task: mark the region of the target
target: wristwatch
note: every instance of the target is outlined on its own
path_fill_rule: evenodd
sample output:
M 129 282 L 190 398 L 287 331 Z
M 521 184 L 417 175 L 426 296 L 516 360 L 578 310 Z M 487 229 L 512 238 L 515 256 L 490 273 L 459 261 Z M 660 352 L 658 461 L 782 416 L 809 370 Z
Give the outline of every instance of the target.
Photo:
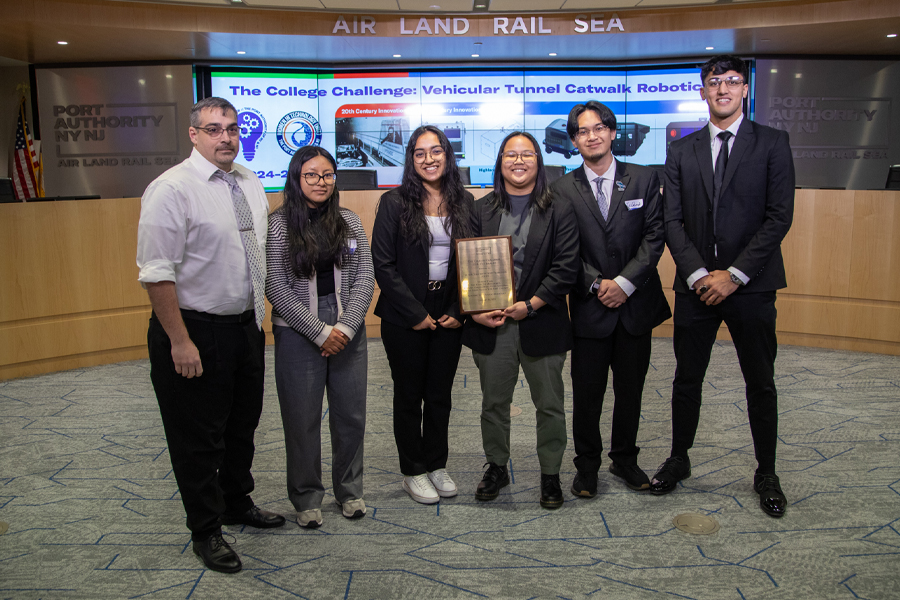
M 595 296 L 596 296 L 599 291 L 600 287 L 600 281 L 598 277 L 591 285 L 590 288 L 590 293 Z
M 734 273 L 729 271 L 731 280 L 733 283 L 739 286 L 743 286 L 745 285 L 743 281 Z
M 525 300 L 525 303 L 527 311 L 527 317 L 532 318 L 536 316 L 536 312 L 533 308 L 531 303 L 529 298 L 529 300 Z

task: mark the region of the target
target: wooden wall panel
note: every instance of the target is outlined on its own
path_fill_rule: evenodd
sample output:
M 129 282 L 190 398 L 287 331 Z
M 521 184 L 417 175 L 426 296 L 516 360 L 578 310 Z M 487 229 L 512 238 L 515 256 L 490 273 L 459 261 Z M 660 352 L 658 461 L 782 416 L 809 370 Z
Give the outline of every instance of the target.
M 798 190 L 796 194 L 793 224 L 782 245 L 782 251 L 787 265 L 792 265 L 787 270 L 788 287 L 785 292 L 795 294 L 847 297 L 850 289 L 851 251 L 854 234 L 854 204 L 847 201 L 848 192 L 827 190 Z
M 150 301 L 138 282 L 135 261 L 139 198 L 90 201 L 0 205 L 0 358 L 0 380 L 146 356 L 145 340 Z M 798 344 L 900 355 L 900 282 L 891 275 L 900 263 L 900 242 L 894 232 L 900 230 L 900 192 L 800 191 L 798 190 L 794 225 L 785 242 L 784 251 L 790 287 L 779 293 L 779 341 L 783 344 Z M 380 190 L 342 193 L 342 204 L 359 214 L 370 237 Z M 668 300 L 673 303 L 674 264 L 667 250 L 658 266 Z M 366 320 L 368 336 L 380 337 L 380 320 L 372 314 L 373 302 Z M 671 319 L 656 329 L 653 335 L 672 336 Z M 269 194 L 270 207 L 280 204 L 280 194 Z M 719 339 L 728 339 L 727 328 L 720 329 Z M 472 189 L 477 198 L 490 190 Z M 268 317 L 263 328 L 272 329 Z

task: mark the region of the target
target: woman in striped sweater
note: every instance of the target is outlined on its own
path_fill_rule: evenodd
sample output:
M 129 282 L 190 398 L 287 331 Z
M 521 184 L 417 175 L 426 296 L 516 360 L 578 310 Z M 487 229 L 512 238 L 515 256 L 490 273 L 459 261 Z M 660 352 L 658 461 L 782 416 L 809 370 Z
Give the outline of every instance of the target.
M 268 228 L 266 294 L 273 307 L 272 319 L 275 342 L 275 376 L 285 435 L 288 495 L 296 510 L 299 526 L 314 528 L 322 524 L 321 503 L 325 495 L 321 474 L 321 429 L 323 395 L 327 389 L 332 450 L 332 482 L 335 498 L 346 518 L 360 518 L 367 512 L 363 497 L 363 453 L 367 376 L 367 349 L 364 319 L 374 291 L 373 265 L 369 245 L 359 217 L 349 209 L 340 209 L 336 181 L 336 162 L 328 151 L 314 145 L 298 149 L 290 162 L 282 206 L 270 214 Z

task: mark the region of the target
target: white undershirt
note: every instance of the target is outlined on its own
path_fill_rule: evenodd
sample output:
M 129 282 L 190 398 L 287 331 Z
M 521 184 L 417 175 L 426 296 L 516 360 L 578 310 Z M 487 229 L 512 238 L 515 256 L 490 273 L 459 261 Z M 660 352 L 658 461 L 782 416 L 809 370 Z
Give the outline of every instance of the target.
M 448 269 L 451 251 L 451 242 L 450 235 L 444 230 L 444 223 L 447 217 L 429 216 L 426 215 L 426 221 L 432 237 L 432 242 L 429 248 L 429 280 L 442 281 L 446 279 L 448 274 Z

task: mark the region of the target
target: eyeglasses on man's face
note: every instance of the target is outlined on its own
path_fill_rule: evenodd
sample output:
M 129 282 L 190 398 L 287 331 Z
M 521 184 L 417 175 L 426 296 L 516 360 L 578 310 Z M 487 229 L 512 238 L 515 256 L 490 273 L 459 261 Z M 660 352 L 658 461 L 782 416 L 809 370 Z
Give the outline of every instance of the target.
M 225 128 L 215 125 L 204 127 L 195 127 L 195 129 L 204 131 L 212 138 L 218 138 L 226 131 L 230 137 L 237 136 L 240 132 L 240 127 L 236 124 Z
M 425 161 L 428 156 L 430 156 L 432 160 L 440 160 L 444 155 L 445 153 L 442 147 L 433 147 L 428 151 L 421 149 L 416 149 L 413 154 L 413 157 L 416 163 L 421 163 Z
M 712 77 L 706 81 L 706 87 L 711 90 L 717 90 L 723 82 L 728 89 L 736 89 L 744 85 L 744 81 L 742 77 L 732 76 L 726 78 Z
M 326 185 L 333 185 L 336 180 L 336 173 L 327 173 L 321 175 L 313 172 L 303 173 L 304 180 L 309 186 L 317 185 L 320 181 L 324 181 Z
M 521 152 L 509 151 L 503 152 L 502 156 L 504 162 L 513 163 L 520 159 L 524 162 L 532 162 L 536 160 L 536 152 L 528 150 Z
M 595 136 L 599 136 L 610 128 L 603 124 L 598 124 L 591 128 L 581 128 L 577 130 L 576 134 L 576 138 L 583 139 L 588 137 L 592 132 Z

